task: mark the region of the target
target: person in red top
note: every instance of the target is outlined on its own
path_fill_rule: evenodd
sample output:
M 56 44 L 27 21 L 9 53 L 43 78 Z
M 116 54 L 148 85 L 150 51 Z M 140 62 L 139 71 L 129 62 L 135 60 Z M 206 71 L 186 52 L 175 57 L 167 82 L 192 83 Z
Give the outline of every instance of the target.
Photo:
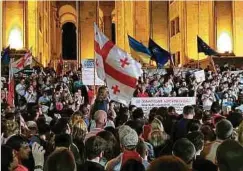
M 91 104 L 93 99 L 94 99 L 95 93 L 94 91 L 94 87 L 92 86 L 87 87 L 89 88 L 88 92 L 88 96 L 89 104 Z
M 221 112 L 221 108 L 217 102 L 216 102 L 212 104 L 211 109 L 211 117 L 213 125 L 216 126 L 216 121 L 219 120 L 221 119 L 219 118 L 223 118 L 225 117 L 220 114 Z
M 148 121 L 149 123 L 143 126 L 143 131 L 142 138 L 146 141 L 148 141 L 148 138 L 151 133 L 152 129 L 152 128 L 151 124 L 155 117 L 156 113 L 156 112 L 158 109 L 159 108 L 155 107 L 151 109 L 149 115 L 149 119 Z
M 144 83 L 141 87 L 141 89 L 139 89 L 137 96 L 138 97 L 149 97 L 148 93 L 146 91 L 146 87 Z
M 14 151 L 18 159 L 18 165 L 15 171 L 28 171 L 28 167 L 27 169 L 22 163 L 23 160 L 28 160 L 31 150 L 27 141 L 27 139 L 26 139 L 20 135 L 15 135 L 13 136 L 7 140 L 6 145 L 12 148 Z

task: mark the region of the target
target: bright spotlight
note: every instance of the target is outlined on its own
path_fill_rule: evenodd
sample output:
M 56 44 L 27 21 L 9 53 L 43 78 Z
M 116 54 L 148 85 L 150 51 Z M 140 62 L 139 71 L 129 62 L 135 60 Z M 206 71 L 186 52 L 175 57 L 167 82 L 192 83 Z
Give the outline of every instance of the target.
M 9 36 L 8 43 L 9 44 L 11 48 L 18 49 L 22 49 L 23 47 L 22 34 L 20 29 L 15 27 L 16 28 L 13 28 L 10 32 Z
M 228 53 L 232 52 L 232 42 L 231 38 L 228 33 L 225 32 L 221 33 L 221 34 L 218 40 L 217 45 L 218 51 L 221 53 L 230 52 Z

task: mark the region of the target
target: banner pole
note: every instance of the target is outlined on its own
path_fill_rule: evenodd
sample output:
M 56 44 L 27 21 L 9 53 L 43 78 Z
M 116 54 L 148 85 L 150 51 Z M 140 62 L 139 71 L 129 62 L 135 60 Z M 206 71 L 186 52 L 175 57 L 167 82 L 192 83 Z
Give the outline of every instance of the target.
M 96 62 L 95 49 L 94 52 L 94 86 L 93 84 L 94 88 L 94 95 L 95 97 L 97 93 L 95 79 L 96 81 Z M 97 1 L 96 4 L 96 22 L 98 28 L 99 26 L 99 1 Z M 94 48 L 95 46 L 95 32 L 94 34 Z
M 199 30 L 200 23 L 200 19 L 199 21 L 200 15 L 200 1 L 198 1 L 198 24 L 197 22 L 198 26 L 198 35 L 199 37 L 200 28 Z M 197 64 L 197 68 L 199 68 L 199 64 L 200 66 L 199 61 L 199 54 L 198 52 L 198 57 L 197 62 L 198 62 Z

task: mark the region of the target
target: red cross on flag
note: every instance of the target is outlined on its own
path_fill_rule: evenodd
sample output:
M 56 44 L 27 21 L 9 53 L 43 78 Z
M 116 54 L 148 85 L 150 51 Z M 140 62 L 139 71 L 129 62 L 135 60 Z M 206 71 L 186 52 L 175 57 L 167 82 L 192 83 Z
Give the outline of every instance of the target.
M 32 64 L 32 46 L 29 51 L 26 52 L 24 57 L 25 63 L 24 61 L 24 66 L 27 66 Z
M 26 52 L 25 55 L 17 60 L 12 62 L 11 65 L 11 66 L 13 70 L 13 74 L 23 69 L 25 68 L 23 67 L 25 67 L 32 64 L 32 55 L 31 50 L 30 50 Z
M 106 80 L 107 85 L 109 90 L 110 98 L 111 99 L 128 105 L 131 100 L 136 87 L 138 77 L 142 75 L 141 64 L 136 61 L 132 58 L 130 54 L 121 49 L 108 39 L 99 29 L 96 24 L 94 24 L 95 42 L 94 41 L 95 51 L 95 58 L 98 62 L 97 71 L 98 77 L 103 80 Z
M 24 68 L 24 64 L 25 62 L 24 57 L 21 57 L 21 58 L 13 62 L 11 65 L 13 69 L 22 70 Z

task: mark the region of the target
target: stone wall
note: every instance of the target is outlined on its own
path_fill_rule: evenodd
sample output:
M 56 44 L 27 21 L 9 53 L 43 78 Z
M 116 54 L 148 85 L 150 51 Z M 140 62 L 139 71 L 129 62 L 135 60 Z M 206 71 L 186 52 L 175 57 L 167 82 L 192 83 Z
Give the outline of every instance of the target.
M 243 1 L 233 1 L 233 31 L 234 43 L 233 50 L 234 48 L 234 53 L 238 56 L 243 56 L 243 47 L 242 49 L 243 43 L 243 15 L 242 11 L 243 7 Z

